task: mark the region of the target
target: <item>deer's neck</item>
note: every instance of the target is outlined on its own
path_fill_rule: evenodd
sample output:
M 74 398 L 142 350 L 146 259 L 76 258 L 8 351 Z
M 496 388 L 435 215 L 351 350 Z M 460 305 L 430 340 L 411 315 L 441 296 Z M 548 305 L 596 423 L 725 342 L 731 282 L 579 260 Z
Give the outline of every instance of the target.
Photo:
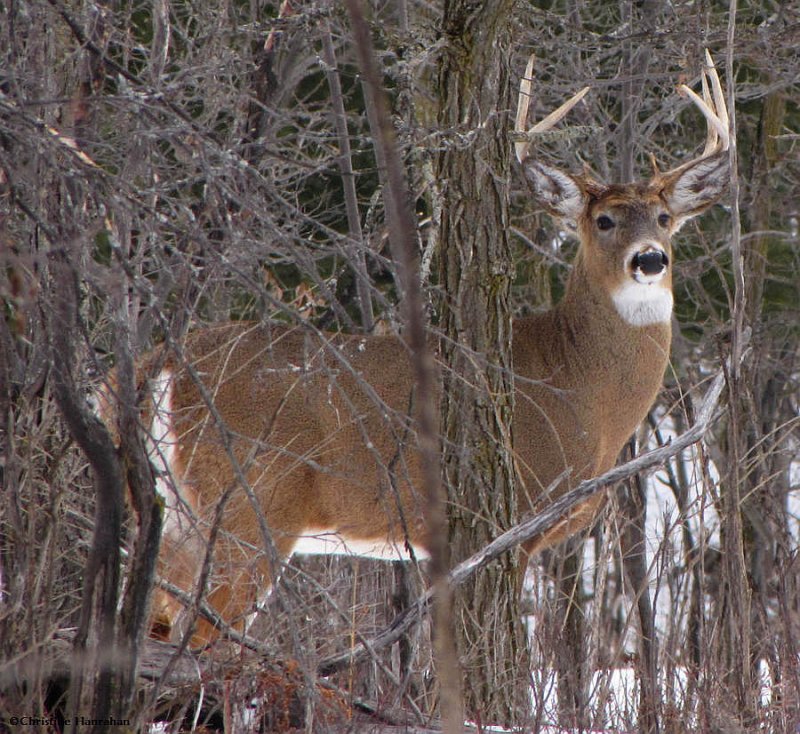
M 515 326 L 514 360 L 516 373 L 538 380 L 545 380 L 551 385 L 572 395 L 581 414 L 591 421 L 602 421 L 621 433 L 630 434 L 645 416 L 661 385 L 669 354 L 671 331 L 668 319 L 639 326 L 623 317 L 610 294 L 588 278 L 579 260 L 573 269 L 564 298 L 550 311 L 532 317 Z

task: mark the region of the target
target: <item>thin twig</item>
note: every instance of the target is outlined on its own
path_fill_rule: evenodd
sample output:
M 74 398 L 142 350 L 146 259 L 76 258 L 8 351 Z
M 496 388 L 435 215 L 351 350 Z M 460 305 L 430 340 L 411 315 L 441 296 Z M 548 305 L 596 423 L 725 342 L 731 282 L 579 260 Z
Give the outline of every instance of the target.
M 409 203 L 411 198 L 391 119 L 387 97 L 382 85 L 369 28 L 363 13 L 363 3 L 359 0 L 346 0 L 359 64 L 370 92 L 377 131 L 373 130 L 378 161 L 382 159 L 386 167 L 386 204 L 391 252 L 399 269 L 404 301 L 405 335 L 411 351 L 414 382 L 414 400 L 417 416 L 419 456 L 422 469 L 422 483 L 429 540 L 431 586 L 428 599 L 435 598 L 436 657 L 442 689 L 461 691 L 457 683 L 460 679 L 455 643 L 450 625 L 451 590 L 447 568 L 447 520 L 440 468 L 441 460 L 435 410 L 435 365 L 426 334 L 424 309 L 416 250 L 416 221 Z M 452 705 L 443 700 L 445 728 L 461 716 L 461 703 Z

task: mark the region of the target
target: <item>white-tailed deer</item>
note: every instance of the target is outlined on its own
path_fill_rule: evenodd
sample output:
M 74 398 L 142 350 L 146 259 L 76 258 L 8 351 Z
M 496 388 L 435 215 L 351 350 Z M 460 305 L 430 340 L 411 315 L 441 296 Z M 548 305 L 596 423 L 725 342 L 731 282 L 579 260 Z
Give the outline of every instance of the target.
M 272 582 L 258 514 L 266 523 L 280 558 L 285 559 L 311 539 L 335 539 L 353 553 L 374 554 L 382 547 L 425 555 L 426 529 L 417 490 L 420 467 L 413 422 L 413 381 L 408 350 L 402 339 L 391 336 L 350 336 L 252 323 L 227 323 L 193 332 L 180 352 L 157 350 L 139 365 L 141 376 L 149 378 L 149 399 L 143 409 L 165 514 L 159 570 L 163 578 L 190 593 L 196 583 L 219 499 L 226 494 L 207 599 L 223 620 L 240 625 Z M 668 172 L 656 171 L 647 182 L 606 186 L 584 174 L 569 174 L 529 156 L 526 141 L 517 143 L 517 154 L 536 200 L 578 237 L 580 244 L 562 301 L 549 311 L 513 322 L 516 408 L 513 423 L 514 450 L 524 491 L 523 512 L 534 511 L 555 499 L 544 491 L 566 468 L 572 471 L 554 492 L 559 496 L 580 480 L 608 470 L 653 403 L 662 381 L 670 349 L 672 304 L 672 254 L 669 240 L 682 224 L 717 201 L 727 184 L 728 125 L 723 92 L 709 55 L 703 77 L 703 99 L 684 86 L 708 120 L 707 146 L 701 156 Z M 585 502 L 571 517 L 524 549 L 529 553 L 555 543 L 590 524 L 604 503 L 604 492 Z M 173 629 L 183 605 L 167 593 L 158 590 L 153 613 Z M 531 129 L 535 132 L 553 127 L 575 99 Z M 523 81 L 517 127 L 525 126 L 529 82 Z M 201 619 L 195 641 L 211 639 L 215 631 Z

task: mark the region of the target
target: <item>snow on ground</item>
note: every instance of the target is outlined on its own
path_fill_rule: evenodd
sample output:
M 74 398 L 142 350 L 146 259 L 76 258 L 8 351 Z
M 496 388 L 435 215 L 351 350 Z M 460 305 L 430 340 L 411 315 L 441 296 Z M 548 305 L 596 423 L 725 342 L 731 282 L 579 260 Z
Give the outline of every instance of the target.
M 693 581 L 686 569 L 684 533 L 688 532 L 695 548 L 720 549 L 719 518 L 709 490 L 716 491 L 720 474 L 706 455 L 705 474 L 699 450 L 696 446 L 684 453 L 684 463 L 676 468 L 686 480 L 688 490 L 683 518 L 664 468 L 646 478 L 646 554 L 649 576 L 649 594 L 654 607 L 656 628 L 660 640 L 683 639 L 686 630 L 688 587 Z M 621 667 L 594 673 L 590 693 L 591 720 L 602 723 L 605 728 L 592 731 L 617 732 L 631 731 L 637 718 L 638 688 L 634 668 Z M 552 722 L 558 719 L 558 692 L 554 671 L 534 670 L 533 696 L 535 707 L 542 707 L 543 721 Z M 671 703 L 679 709 L 683 707 L 689 683 L 686 669 L 677 664 L 667 671 L 662 664 L 659 669 L 659 687 L 663 694 L 669 693 Z M 611 556 L 619 550 L 607 549 L 605 555 L 596 548 L 593 537 L 585 544 L 582 580 L 585 593 L 591 598 L 596 580 L 604 570 L 597 568 L 598 559 L 611 566 Z M 791 489 L 787 494 L 788 529 L 794 541 L 800 545 L 800 461 L 791 466 Z M 627 631 L 623 636 L 624 653 L 636 654 L 638 629 L 635 612 L 629 611 Z M 766 708 L 771 705 L 773 692 L 769 666 L 761 662 L 761 703 Z M 540 600 L 553 592 L 541 575 L 529 574 L 528 589 Z M 662 419 L 659 427 L 663 442 L 677 436 L 669 419 Z M 545 734 L 573 734 L 565 729 L 551 728 L 540 729 Z M 529 637 L 535 644 L 536 620 L 529 620 Z M 630 609 L 631 600 L 625 597 L 619 601 Z M 677 575 L 682 577 L 682 584 L 674 582 Z M 605 540 L 615 537 L 612 530 Z
M 646 478 L 646 558 L 649 576 L 649 593 L 655 612 L 656 628 L 660 639 L 681 639 L 685 630 L 687 606 L 687 584 L 692 583 L 691 575 L 683 573 L 683 584 L 675 584 L 675 569 L 685 569 L 685 533 L 690 533 L 694 547 L 719 548 L 719 519 L 707 490 L 709 484 L 716 485 L 718 475 L 712 463 L 708 462 L 704 473 L 698 449 L 694 447 L 684 453 L 683 465 L 678 468 L 687 485 L 687 495 L 684 499 L 685 510 L 681 512 L 664 468 Z M 610 731 L 621 732 L 632 730 L 637 720 L 638 688 L 635 670 L 622 665 L 611 669 L 594 671 L 590 690 L 590 720 Z M 593 536 L 585 543 L 582 579 L 584 593 L 590 600 L 594 596 L 596 583 L 609 573 L 620 551 L 607 541 L 616 537 L 615 528 L 608 527 L 605 536 L 604 548 L 597 548 Z M 553 671 L 541 668 L 534 671 L 533 694 L 535 710 L 540 711 L 544 722 L 557 721 L 558 705 L 557 683 Z M 622 632 L 620 662 L 638 653 L 638 625 L 631 599 L 619 589 L 615 589 L 626 625 Z M 673 704 L 682 705 L 687 686 L 686 673 L 680 667 L 661 671 L 660 689 L 670 691 Z M 528 586 L 538 606 L 555 591 L 544 576 L 535 572 L 529 575 Z M 662 441 L 668 441 L 677 434 L 670 419 L 662 419 L 659 427 Z M 532 650 L 536 649 L 536 618 L 527 620 Z M 547 666 L 550 661 L 539 660 L 540 665 Z M 588 601 L 587 615 L 593 615 Z M 603 634 L 590 628 L 589 634 Z

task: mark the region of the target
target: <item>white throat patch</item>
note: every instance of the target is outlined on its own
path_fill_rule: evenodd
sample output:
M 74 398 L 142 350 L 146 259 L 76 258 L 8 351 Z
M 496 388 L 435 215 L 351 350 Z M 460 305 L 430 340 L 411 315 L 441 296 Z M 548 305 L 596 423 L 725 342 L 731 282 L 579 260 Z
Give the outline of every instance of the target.
M 615 307 L 620 316 L 628 323 L 633 326 L 645 326 L 660 323 L 669 323 L 671 319 L 673 303 L 672 291 L 656 283 L 644 283 L 631 280 L 616 289 L 611 295 Z

